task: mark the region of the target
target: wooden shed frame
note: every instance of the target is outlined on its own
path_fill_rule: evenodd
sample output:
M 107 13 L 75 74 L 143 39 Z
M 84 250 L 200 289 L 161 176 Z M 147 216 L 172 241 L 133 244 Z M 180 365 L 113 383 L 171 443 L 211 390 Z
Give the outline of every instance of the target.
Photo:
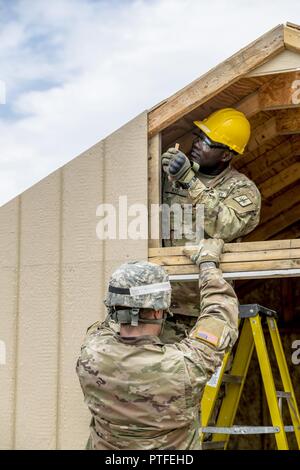
M 268 143 L 279 136 L 290 139 L 293 133 L 293 145 L 300 150 L 300 143 L 296 137 L 300 132 L 300 52 L 300 26 L 289 23 L 274 28 L 175 94 L 152 108 L 148 113 L 148 136 L 149 140 L 148 169 L 149 242 L 148 249 L 148 259 L 164 265 L 172 280 L 191 280 L 197 278 L 197 269 L 183 252 L 183 247 L 163 247 L 160 233 L 161 229 L 160 211 L 152 209 L 161 205 L 161 173 L 160 156 L 163 150 L 179 142 L 184 151 L 187 142 L 191 140 L 192 123 L 196 116 L 201 118 L 216 109 L 229 106 L 243 111 L 250 120 L 255 120 L 255 128 L 251 135 L 246 154 L 239 158 L 238 169 L 249 160 L 253 159 L 253 154 L 261 147 L 266 153 L 270 152 Z M 225 253 L 220 261 L 225 277 L 231 279 L 251 279 L 300 276 L 300 240 L 289 237 L 281 240 L 265 240 L 263 231 L 259 227 L 249 236 L 245 237 L 245 243 L 225 244 Z M 274 189 L 280 193 L 288 186 L 295 184 L 286 196 L 298 198 L 299 188 L 295 185 L 300 177 L 300 163 L 296 161 L 278 174 L 270 177 L 260 188 L 264 199 L 273 195 Z M 280 218 L 281 200 L 277 199 L 269 211 L 268 217 L 273 220 Z M 300 218 L 299 204 L 291 217 L 291 222 Z

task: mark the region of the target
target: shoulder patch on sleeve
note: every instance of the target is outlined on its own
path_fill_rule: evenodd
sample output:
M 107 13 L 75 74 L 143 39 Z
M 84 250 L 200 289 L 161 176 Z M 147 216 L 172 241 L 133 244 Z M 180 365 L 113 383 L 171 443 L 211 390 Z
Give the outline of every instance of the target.
M 215 346 L 217 346 L 219 341 L 219 338 L 216 336 L 204 330 L 200 327 L 195 332 L 194 337 L 195 339 L 199 339 L 214 345 Z
M 208 317 L 206 318 L 201 318 L 193 329 L 190 333 L 190 336 L 194 339 L 211 345 L 215 347 L 215 348 L 219 348 L 222 343 L 224 338 L 224 334 L 227 330 L 226 323 L 216 318 L 212 317 Z
M 243 208 L 248 206 L 254 203 L 249 199 L 250 198 L 246 195 L 242 195 L 232 198 L 239 203 Z
M 225 201 L 226 206 L 230 207 L 236 211 L 236 212 L 241 214 L 253 211 L 258 211 L 260 206 L 260 202 L 256 198 L 251 195 L 245 193 L 237 196 L 232 196 Z

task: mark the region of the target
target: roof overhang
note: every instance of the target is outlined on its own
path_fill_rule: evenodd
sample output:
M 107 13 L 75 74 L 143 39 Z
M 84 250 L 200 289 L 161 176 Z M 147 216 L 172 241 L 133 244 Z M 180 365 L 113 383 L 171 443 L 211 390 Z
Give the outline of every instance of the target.
M 281 24 L 268 32 L 205 74 L 188 85 L 178 92 L 154 107 L 149 111 L 148 116 L 149 135 L 150 137 L 160 132 L 219 93 L 226 88 L 243 77 L 262 72 L 266 74 L 274 73 L 277 66 L 278 73 L 287 61 L 285 56 L 288 56 L 290 62 L 296 66 L 288 65 L 289 71 L 297 69 L 297 57 L 294 55 L 300 53 L 300 26 L 288 23 L 285 25 Z M 275 58 L 282 53 L 286 53 L 280 63 L 280 68 Z M 265 72 L 263 68 L 265 65 Z

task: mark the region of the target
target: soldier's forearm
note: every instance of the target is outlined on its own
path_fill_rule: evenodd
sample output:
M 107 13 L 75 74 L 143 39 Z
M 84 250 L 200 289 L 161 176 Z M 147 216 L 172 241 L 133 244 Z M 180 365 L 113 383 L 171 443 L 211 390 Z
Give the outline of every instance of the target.
M 237 338 L 238 330 L 238 301 L 235 293 L 231 285 L 224 280 L 222 273 L 218 268 L 207 268 L 200 271 L 200 314 L 197 322 L 191 333 L 192 338 L 199 339 L 219 349 L 224 349 L 228 346 L 232 346 Z

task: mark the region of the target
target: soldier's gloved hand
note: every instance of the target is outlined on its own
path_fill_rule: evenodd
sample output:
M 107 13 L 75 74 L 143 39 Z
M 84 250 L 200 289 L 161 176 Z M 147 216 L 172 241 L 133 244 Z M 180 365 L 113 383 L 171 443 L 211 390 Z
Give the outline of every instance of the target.
M 168 173 L 168 169 L 170 162 L 179 151 L 180 150 L 178 150 L 174 148 L 169 148 L 166 152 L 162 154 L 161 158 L 163 171 L 167 173 Z
M 197 163 L 191 162 L 183 152 L 177 150 L 177 154 L 174 157 L 170 162 L 168 168 L 168 172 L 171 181 L 177 181 L 181 183 L 188 184 L 192 180 L 196 173 L 199 169 L 199 165 Z
M 191 255 L 191 259 L 195 264 L 199 266 L 203 263 L 210 262 L 214 262 L 218 268 L 220 262 L 220 258 L 223 251 L 224 245 L 224 241 L 221 239 L 202 239 L 199 245 L 198 252 L 195 254 Z

